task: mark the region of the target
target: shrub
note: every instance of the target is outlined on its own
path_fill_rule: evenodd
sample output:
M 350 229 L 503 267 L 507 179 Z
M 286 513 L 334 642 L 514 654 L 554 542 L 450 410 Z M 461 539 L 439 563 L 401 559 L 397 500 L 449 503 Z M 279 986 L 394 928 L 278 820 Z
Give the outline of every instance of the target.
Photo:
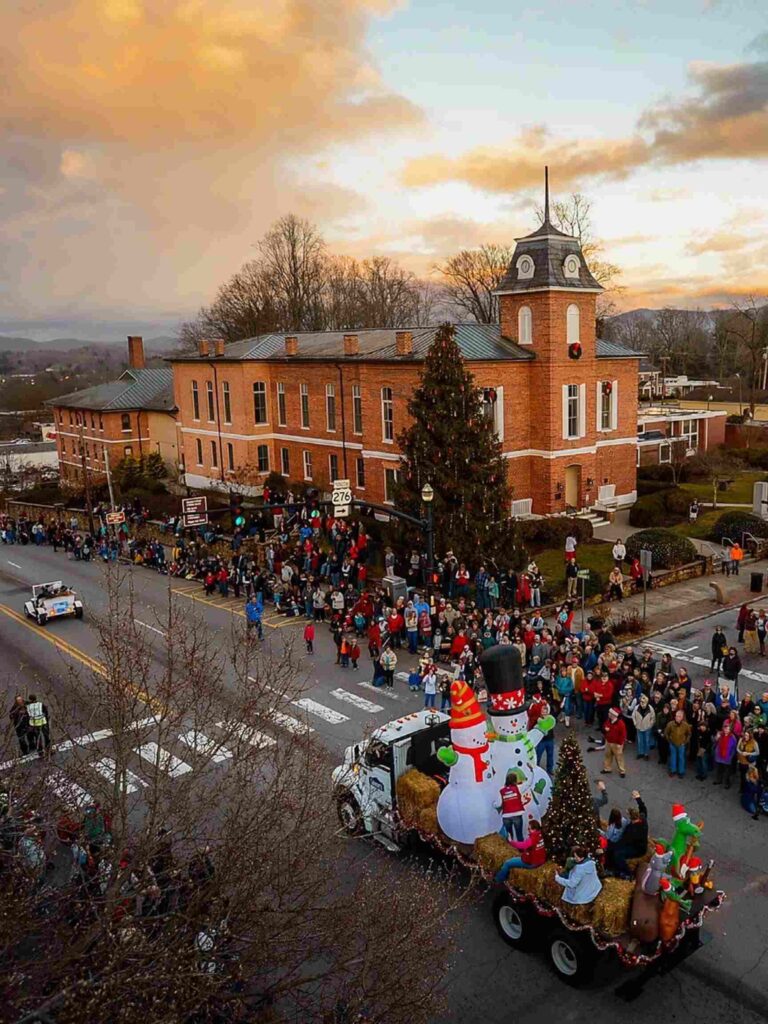
M 768 522 L 745 511 L 733 511 L 722 514 L 712 528 L 711 537 L 719 543 L 725 537 L 741 542 L 742 533 L 747 532 L 758 538 L 768 538 Z
M 652 464 L 648 465 L 641 465 L 638 469 L 638 478 L 651 481 L 659 481 L 671 484 L 673 480 L 673 472 L 670 464 Z
M 661 524 L 672 524 L 684 521 L 687 517 L 691 499 L 687 493 L 678 488 L 667 488 L 640 497 L 630 511 L 629 518 L 630 525 L 638 527 L 649 527 Z
M 640 550 L 648 547 L 652 553 L 652 564 L 654 569 L 660 568 L 671 569 L 695 561 L 697 554 L 696 548 L 689 539 L 666 529 L 660 528 L 642 530 L 630 536 L 626 542 L 627 554 L 629 558 L 640 557 Z
M 638 477 L 637 482 L 637 492 L 640 497 L 661 492 L 670 488 L 670 482 L 663 480 L 658 480 L 646 479 Z
M 593 535 L 593 528 L 591 523 L 584 519 L 561 517 L 555 517 L 537 520 L 529 520 L 519 523 L 519 536 L 522 542 L 528 550 L 533 552 L 549 548 L 564 547 L 566 537 L 571 534 L 575 537 L 578 543 L 582 544 L 592 539 Z
M 755 447 L 757 448 L 737 449 L 726 449 L 725 453 L 730 456 L 732 455 L 737 458 L 741 459 L 746 465 L 754 469 L 768 470 L 768 447 Z

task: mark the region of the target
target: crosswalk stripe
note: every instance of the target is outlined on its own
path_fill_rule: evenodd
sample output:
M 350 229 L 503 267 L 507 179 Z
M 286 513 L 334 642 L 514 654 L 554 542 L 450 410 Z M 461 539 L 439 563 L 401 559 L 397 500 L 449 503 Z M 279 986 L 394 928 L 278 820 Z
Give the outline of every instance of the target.
M 74 782 L 68 779 L 61 772 L 53 772 L 46 777 L 45 783 L 51 790 L 56 795 L 70 808 L 79 809 L 93 803 L 93 799 L 87 791 Z
M 308 724 L 276 710 L 272 710 L 269 714 L 270 720 L 281 726 L 289 731 L 298 735 L 307 735 L 315 731 Z
M 349 720 L 348 717 L 320 703 L 309 698 L 300 698 L 291 702 L 296 706 L 332 724 L 339 724 Z
M 117 768 L 115 760 L 109 757 L 105 757 L 94 763 L 91 767 L 113 785 L 115 784 Z M 146 782 L 129 770 L 123 768 L 123 788 L 125 792 L 129 794 L 137 792 L 141 788 L 146 787 Z
M 174 778 L 178 777 L 192 771 L 192 767 L 168 751 L 163 749 L 153 742 L 148 742 L 136 748 L 135 753 L 148 762 Z
M 58 744 L 56 748 L 59 751 L 65 751 L 77 746 L 78 747 L 98 742 L 103 739 L 111 737 L 114 732 L 110 729 L 104 729 L 76 738 L 78 739 L 64 741 Z
M 358 684 L 359 686 L 370 690 L 383 697 L 385 697 L 391 700 L 400 700 L 399 695 L 394 693 L 388 689 L 381 687 L 377 687 L 369 682 L 363 681 Z
M 245 724 L 239 724 L 231 734 L 237 740 L 249 743 L 254 746 L 259 747 L 267 747 L 275 745 L 277 741 L 272 737 L 252 727 Z M 222 721 L 217 723 L 217 727 L 228 732 L 232 729 L 232 725 Z
M 357 694 L 339 688 L 335 690 L 331 691 L 331 695 L 339 700 L 352 704 L 362 710 L 373 713 L 384 710 L 383 706 L 376 704 Z
M 225 747 L 219 744 L 214 740 L 203 734 L 194 730 L 179 735 L 180 741 L 190 748 L 198 755 L 209 758 L 216 764 L 232 758 L 234 754 Z

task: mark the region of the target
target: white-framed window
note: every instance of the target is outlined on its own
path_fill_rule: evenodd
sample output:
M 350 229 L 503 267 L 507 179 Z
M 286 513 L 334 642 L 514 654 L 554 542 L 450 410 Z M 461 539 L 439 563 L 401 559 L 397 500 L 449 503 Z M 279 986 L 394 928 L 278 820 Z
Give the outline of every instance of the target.
M 356 461 L 356 485 L 358 489 L 365 489 L 365 461 L 363 457 L 358 457 Z
M 563 439 L 570 440 L 580 438 L 586 434 L 586 384 L 569 384 L 562 387 L 563 419 Z
M 596 424 L 598 432 L 608 432 L 618 429 L 618 389 L 619 385 L 617 380 L 611 381 L 597 381 L 596 388 Z
M 230 471 L 234 471 L 235 467 L 234 452 L 234 447 L 231 442 L 227 442 L 226 448 L 227 450 L 227 467 Z
M 232 420 L 231 409 L 231 401 L 230 386 L 228 381 L 222 381 L 222 392 L 224 412 L 224 422 L 227 424 L 231 424 Z
M 261 473 L 269 473 L 269 447 L 264 444 L 257 446 L 257 461 L 258 471 Z
M 254 421 L 257 424 L 264 424 L 268 423 L 267 416 L 266 383 L 262 381 L 258 381 L 253 383 Z
M 193 419 L 199 421 L 200 417 L 199 392 L 198 382 L 194 379 L 191 383 L 193 410 Z
M 382 434 L 382 438 L 385 443 L 394 443 L 393 391 L 391 387 L 386 386 L 381 389 Z
M 288 477 L 290 474 L 290 453 L 288 447 L 281 447 L 281 471 L 282 475 Z
M 662 464 L 671 462 L 671 444 L 667 441 L 659 443 L 659 463 Z
M 326 410 L 327 430 L 330 432 L 336 432 L 336 393 L 334 384 L 326 384 L 325 390 L 326 402 Z
M 278 426 L 287 426 L 286 402 L 285 387 L 284 383 L 278 382 L 276 386 L 277 394 L 277 408 Z
M 612 429 L 612 395 L 610 391 L 606 389 L 606 382 L 600 382 L 600 401 L 599 405 L 600 413 L 600 419 L 599 428 L 603 431 L 608 431 Z
M 396 487 L 398 478 L 398 473 L 397 469 L 385 467 L 384 473 L 385 493 L 385 503 L 394 504 Z
M 353 384 L 352 388 L 353 408 L 353 433 L 358 434 L 363 434 L 362 398 L 361 387 L 359 384 Z
M 313 477 L 312 456 L 312 451 L 304 450 L 302 454 L 303 460 L 303 464 L 304 480 L 311 481 Z
M 214 397 L 214 389 L 212 381 L 207 381 L 206 384 L 207 410 L 207 417 L 209 422 L 213 422 L 215 420 Z
M 532 344 L 532 312 L 529 306 L 525 305 L 520 307 L 518 314 L 518 342 L 521 344 Z
M 196 460 L 198 466 L 203 466 L 203 446 L 201 438 L 196 438 Z
M 309 385 L 306 382 L 300 385 L 301 424 L 302 429 L 310 429 Z
M 213 468 L 218 468 L 218 453 L 217 446 L 215 441 L 210 441 L 211 457 L 211 464 Z
M 329 476 L 331 483 L 339 478 L 339 468 L 338 455 L 334 453 L 329 455 Z
M 680 437 L 685 440 L 687 449 L 695 451 L 698 449 L 699 441 L 699 419 L 691 418 L 681 422 L 680 427 Z
M 499 441 L 504 439 L 504 388 L 502 386 L 483 388 L 481 391 L 481 408 L 484 416 L 492 422 Z
M 129 458 L 133 456 L 133 450 L 132 445 L 124 445 L 124 456 Z
M 567 343 L 570 344 L 580 342 L 580 314 L 578 305 L 571 303 L 567 308 L 566 320 L 567 338 Z

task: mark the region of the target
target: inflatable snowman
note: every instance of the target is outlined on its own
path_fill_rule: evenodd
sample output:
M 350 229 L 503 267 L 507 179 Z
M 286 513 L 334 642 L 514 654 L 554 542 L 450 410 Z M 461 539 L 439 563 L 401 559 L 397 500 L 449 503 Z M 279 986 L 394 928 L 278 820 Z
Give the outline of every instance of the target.
M 495 788 L 499 789 L 503 786 L 509 769 L 516 769 L 523 777 L 519 785 L 525 809 L 525 836 L 531 819 L 541 821 L 549 805 L 552 787 L 550 776 L 538 765 L 536 747 L 545 734 L 554 728 L 555 720 L 550 716 L 539 719 L 534 729 L 528 730 L 528 708 L 530 702 L 526 699 L 520 654 L 515 646 L 509 644 L 492 646 L 481 655 L 480 662 L 489 696 L 492 731 L 491 758 Z
M 494 805 L 498 803 L 498 788 L 494 779 L 490 762 L 486 718 L 471 688 L 462 680 L 454 680 L 451 686 L 451 707 L 450 718 L 451 746 L 443 748 L 437 753 L 441 760 L 450 766 L 449 782 L 440 795 L 437 807 L 438 822 L 445 835 L 457 842 L 471 845 L 479 837 L 498 832 L 501 826 L 500 813 Z

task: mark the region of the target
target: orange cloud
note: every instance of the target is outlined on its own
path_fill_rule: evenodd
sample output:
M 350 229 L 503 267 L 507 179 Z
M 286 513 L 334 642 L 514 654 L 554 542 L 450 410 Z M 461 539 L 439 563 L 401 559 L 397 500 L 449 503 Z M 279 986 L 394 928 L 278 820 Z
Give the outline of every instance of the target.
M 683 164 L 702 159 L 768 158 L 768 61 L 735 65 L 693 65 L 690 73 L 697 95 L 655 105 L 642 114 L 632 135 L 624 139 L 584 140 L 579 143 L 551 141 L 545 132 L 526 133 L 511 142 L 508 148 L 477 148 L 455 157 L 431 155 L 409 161 L 403 172 L 404 183 L 414 186 L 426 186 L 448 181 L 460 181 L 490 192 L 513 192 L 539 185 L 542 163 L 556 166 L 558 185 L 576 187 L 589 178 L 622 178 L 644 166 Z
M 724 231 L 705 237 L 697 235 L 686 245 L 686 251 L 691 255 L 701 255 L 713 252 L 722 253 L 739 251 L 754 244 L 759 239 Z

